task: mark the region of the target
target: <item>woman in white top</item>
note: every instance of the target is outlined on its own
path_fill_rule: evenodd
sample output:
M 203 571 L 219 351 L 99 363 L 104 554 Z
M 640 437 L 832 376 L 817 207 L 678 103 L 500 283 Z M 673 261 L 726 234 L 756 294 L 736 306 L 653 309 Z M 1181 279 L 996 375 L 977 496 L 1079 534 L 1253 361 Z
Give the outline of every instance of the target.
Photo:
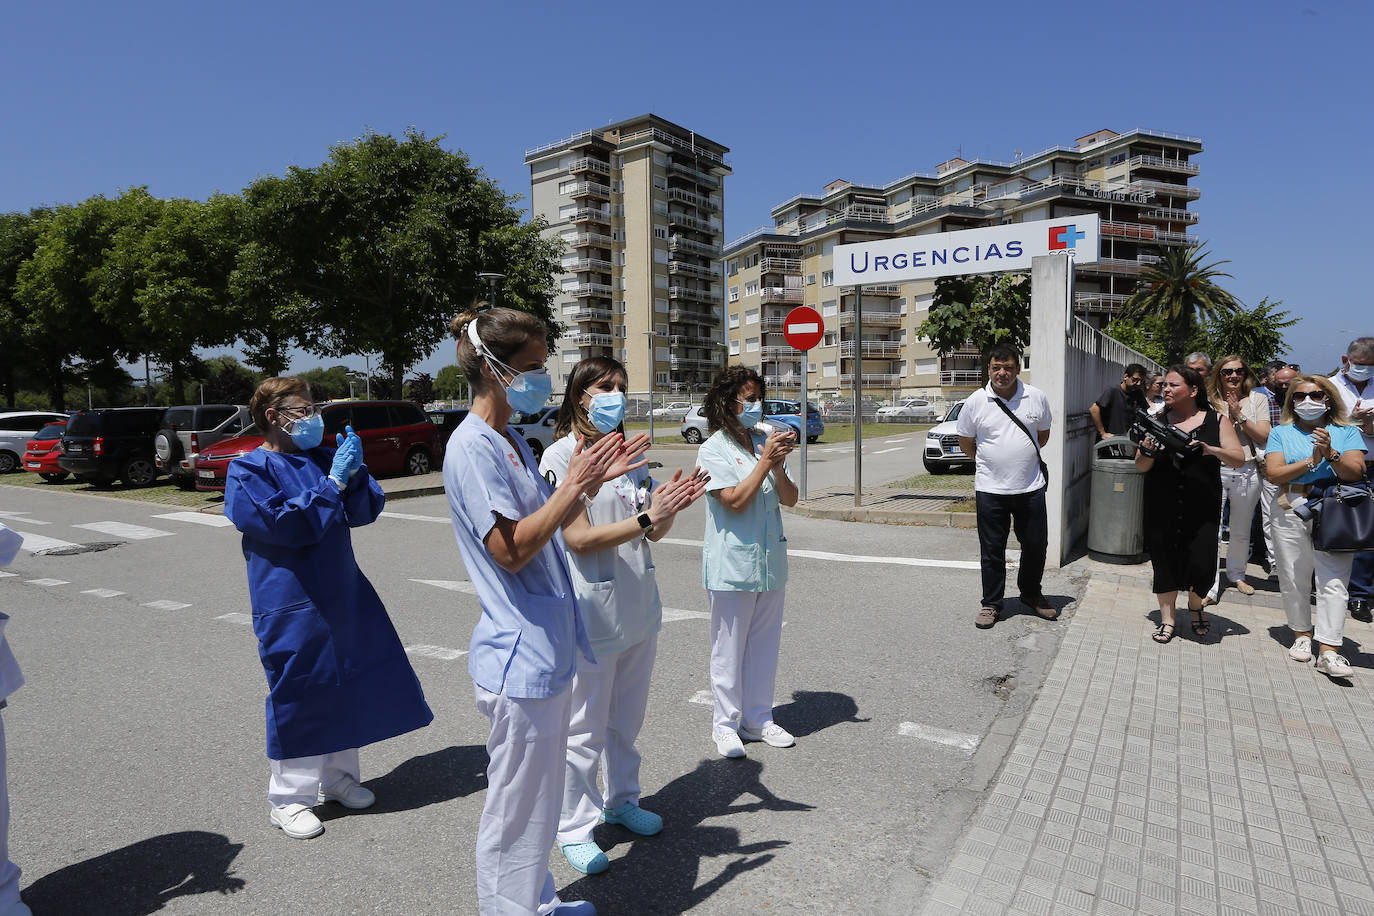
M 621 825 L 638 835 L 651 836 L 662 830 L 662 818 L 640 807 L 639 751 L 634 747 L 645 713 L 662 612 L 648 543 L 666 536 L 677 513 L 703 495 L 706 479 L 700 472 L 683 479 L 681 471 L 659 485 L 639 466 L 603 484 L 584 509 L 564 521 L 563 536 L 579 609 L 596 662 L 578 664 L 573 680 L 562 810 L 556 842 L 571 866 L 587 875 L 606 871 L 610 861 L 592 838 L 598 820 Z M 592 357 L 577 363 L 570 376 L 556 428 L 557 439 L 544 453 L 539 469 L 554 487 L 563 478 L 579 440 L 586 449 L 607 435 L 623 434 L 627 379 L 625 366 L 609 357 Z M 596 770 L 604 754 L 606 793 L 598 790 Z
M 1220 360 L 1207 381 L 1209 401 L 1222 419 L 1231 422 L 1244 453 L 1244 462 L 1239 468 L 1221 467 L 1223 501 L 1230 503 L 1229 538 L 1225 571 L 1226 578 L 1243 595 L 1253 595 L 1256 589 L 1246 581 L 1246 567 L 1250 556 L 1252 521 L 1261 496 L 1261 471 L 1262 453 L 1270 433 L 1269 400 L 1257 389 L 1258 381 L 1241 356 L 1229 354 Z M 1219 577 L 1208 597 L 1207 604 L 1216 604 L 1223 584 Z

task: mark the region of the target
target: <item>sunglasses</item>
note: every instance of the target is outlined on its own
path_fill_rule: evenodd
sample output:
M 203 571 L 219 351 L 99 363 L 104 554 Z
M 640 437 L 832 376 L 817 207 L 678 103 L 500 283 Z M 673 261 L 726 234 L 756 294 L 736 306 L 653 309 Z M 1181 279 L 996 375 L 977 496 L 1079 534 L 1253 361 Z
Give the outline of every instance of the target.
M 1310 391 L 1306 392 L 1295 392 L 1293 395 L 1293 401 L 1295 404 L 1302 401 L 1325 403 L 1327 399 L 1327 395 L 1319 391 Z
M 1235 368 L 1231 369 L 1221 369 L 1221 375 L 1226 376 L 1243 376 L 1245 373 L 1245 369 L 1241 368 Z

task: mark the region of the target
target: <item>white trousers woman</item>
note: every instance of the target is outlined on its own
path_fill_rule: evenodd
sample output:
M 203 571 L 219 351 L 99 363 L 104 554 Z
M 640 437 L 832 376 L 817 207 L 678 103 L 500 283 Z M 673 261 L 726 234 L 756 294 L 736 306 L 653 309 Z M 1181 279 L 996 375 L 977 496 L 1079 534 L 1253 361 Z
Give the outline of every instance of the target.
M 1244 581 L 1246 574 L 1246 569 L 1251 551 L 1251 536 L 1253 516 L 1260 502 L 1262 481 L 1253 461 L 1248 461 L 1239 468 L 1221 467 L 1221 478 L 1225 499 L 1230 503 L 1229 538 L 1226 565 L 1226 577 L 1233 583 Z
M 785 588 L 759 592 L 708 590 L 712 636 L 710 676 L 714 707 L 713 728 L 758 730 L 772 722 L 775 683 L 779 660 Z
M 1347 582 L 1351 572 L 1353 553 L 1331 553 L 1314 549 L 1310 535 L 1310 523 L 1302 521 L 1290 510 L 1284 510 L 1276 506 L 1272 520 L 1272 527 L 1281 594 L 1290 629 L 1298 633 L 1312 632 L 1316 642 L 1339 649 L 1343 640 L 1343 628 L 1347 613 Z M 1315 572 L 1317 598 L 1315 630 L 1308 586 Z

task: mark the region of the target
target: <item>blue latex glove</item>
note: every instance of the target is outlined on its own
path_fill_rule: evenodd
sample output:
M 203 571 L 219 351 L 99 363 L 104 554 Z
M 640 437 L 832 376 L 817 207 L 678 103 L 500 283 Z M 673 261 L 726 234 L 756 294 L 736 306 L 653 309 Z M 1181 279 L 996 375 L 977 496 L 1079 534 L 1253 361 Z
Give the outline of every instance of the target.
M 336 434 L 336 451 L 329 476 L 337 482 L 342 488 L 363 464 L 363 452 L 361 438 L 353 431 L 351 426 L 346 426 L 344 434 Z

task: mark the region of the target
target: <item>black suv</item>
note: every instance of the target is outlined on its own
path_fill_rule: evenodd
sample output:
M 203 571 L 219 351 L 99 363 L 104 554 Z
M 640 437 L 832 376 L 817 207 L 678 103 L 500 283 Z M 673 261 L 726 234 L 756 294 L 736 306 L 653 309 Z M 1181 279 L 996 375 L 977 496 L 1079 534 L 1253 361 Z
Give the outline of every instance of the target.
M 227 404 L 203 404 L 197 405 L 174 406 L 167 409 L 154 440 L 155 462 L 159 470 L 167 474 L 175 484 L 184 489 L 193 489 L 196 479 L 195 462 L 199 452 L 224 439 L 241 434 L 252 422 L 247 406 Z
M 79 411 L 70 417 L 62 441 L 62 454 L 58 461 L 60 468 L 71 472 L 80 480 L 108 485 L 118 478 L 132 486 L 149 486 L 158 476 L 153 441 L 167 408 L 152 408 L 111 408 Z

